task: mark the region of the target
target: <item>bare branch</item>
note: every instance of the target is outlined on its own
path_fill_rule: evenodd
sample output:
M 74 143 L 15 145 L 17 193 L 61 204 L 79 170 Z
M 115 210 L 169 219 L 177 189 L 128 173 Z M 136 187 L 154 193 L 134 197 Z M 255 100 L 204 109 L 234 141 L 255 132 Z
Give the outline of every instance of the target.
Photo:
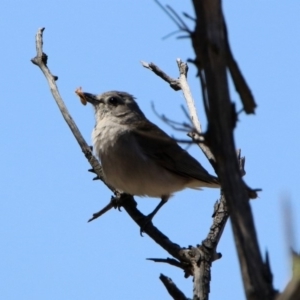
M 173 129 L 177 131 L 189 132 L 190 131 L 195 131 L 195 130 L 192 125 L 182 122 L 175 121 L 170 119 L 163 114 L 159 114 L 156 110 L 154 105 L 152 102 L 152 109 L 156 116 L 164 122 Z
M 173 299 L 178 300 L 189 300 L 178 288 L 171 279 L 171 278 L 164 276 L 166 275 L 161 274 L 159 278 L 163 283 L 169 293 Z
M 179 15 L 170 5 L 166 5 L 166 8 L 172 13 L 168 16 L 173 15 L 174 17 L 175 23 L 177 24 L 180 30 L 181 29 L 183 31 L 188 33 L 191 34 L 192 32 L 188 27 L 186 24 Z M 176 23 L 176 19 L 178 22 Z
M 207 300 L 209 295 L 210 290 L 211 270 L 211 264 L 213 260 L 210 249 L 204 247 L 200 245 L 196 247 L 191 246 L 187 249 L 184 249 L 181 251 L 183 256 L 189 260 L 191 264 L 191 272 L 193 276 L 193 299 Z
M 195 102 L 192 96 L 187 80 L 188 64 L 184 63 L 179 59 L 177 59 L 177 64 L 179 69 L 180 75 L 179 80 L 182 91 L 187 104 L 190 115 L 190 117 L 194 126 L 194 127 L 199 134 L 202 134 L 202 130 L 200 121 L 198 117 L 196 109 Z M 215 159 L 211 151 L 208 146 L 204 143 L 197 143 L 200 148 L 211 163 L 213 167 L 215 167 L 214 163 Z
M 236 113 L 230 100 L 227 79 L 227 47 L 224 38 L 224 25 L 221 1 L 217 0 L 207 0 L 201 1 L 193 0 L 197 20 L 197 24 L 192 39 L 193 45 L 195 50 L 198 73 L 204 70 L 205 82 L 207 87 L 208 103 L 208 112 L 207 117 L 209 123 L 207 137 L 211 149 L 214 155 L 217 159 L 217 171 L 231 215 L 232 226 L 241 267 L 245 291 L 247 299 L 273 299 L 276 292 L 272 285 L 272 280 L 266 271 L 265 264 L 260 253 L 253 218 L 249 204 L 249 198 L 243 180 L 241 179 L 239 167 L 236 158 L 233 130 L 233 120 L 236 119 Z
M 154 72 L 154 73 L 165 81 L 168 82 L 172 89 L 173 89 L 176 91 L 180 90 L 181 88 L 181 87 L 177 79 L 175 79 L 169 76 L 165 73 L 157 66 L 153 63 L 149 63 L 142 61 L 141 62 L 142 66 Z
M 192 260 L 197 262 L 197 264 L 194 264 L 193 270 L 194 280 L 194 298 L 199 297 L 196 299 L 208 299 L 210 289 L 211 271 L 211 266 L 212 262 L 222 257 L 221 253 L 216 252 L 217 247 L 220 240 L 229 217 L 229 212 L 225 197 L 223 193 L 221 193 L 221 197 L 219 201 L 215 204 L 214 208 L 213 219 L 213 223 L 206 238 L 202 241 L 201 245 L 198 245 L 196 251 L 193 247 L 194 252 L 198 253 L 199 256 Z M 240 156 L 240 150 L 238 153 L 238 160 L 240 161 L 244 159 Z M 245 165 L 241 163 L 242 169 Z M 196 255 L 192 255 L 193 258 Z
M 213 255 L 212 259 L 215 260 L 221 258 L 221 255 L 218 253 L 216 253 L 216 248 L 219 242 L 221 237 L 227 221 L 229 217 L 229 213 L 225 198 L 223 194 L 222 193 L 220 200 L 215 203 L 214 211 L 213 216 L 213 223 L 206 238 L 202 241 L 202 245 L 203 245 L 207 248 L 212 250 Z
M 185 12 L 183 12 L 183 16 L 187 18 L 188 19 L 189 19 L 194 22 L 196 21 L 195 17 L 192 16 Z
M 195 132 L 189 132 L 187 135 L 191 137 L 194 142 L 198 144 L 200 143 L 204 143 L 205 141 L 203 135 L 201 135 Z
M 239 68 L 238 64 L 234 58 L 231 49 L 228 38 L 227 28 L 226 23 L 224 18 L 223 16 L 224 28 L 224 34 L 225 42 L 227 50 L 227 64 L 236 90 L 239 94 L 242 102 L 243 104 L 244 111 L 248 114 L 253 114 L 255 113 L 255 109 L 257 106 L 251 91 L 244 77 Z
M 188 67 L 187 63 L 182 62 L 179 58 L 176 61 L 178 66 L 179 72 L 180 73 L 179 80 L 182 91 L 187 104 L 190 115 L 190 117 L 195 129 L 198 131 L 196 132 L 202 133 L 202 130 L 200 122 L 197 113 L 195 103 L 192 96 L 187 80 Z
M 104 208 L 97 212 L 93 214 L 92 218 L 91 218 L 87 221 L 90 222 L 100 217 L 108 211 L 113 208 L 116 208 L 117 203 L 116 202 L 116 198 L 114 197 L 112 197 L 111 200 Z
M 166 14 L 176 25 L 180 31 L 186 32 L 191 35 L 191 31 L 182 19 L 172 7 L 168 5 L 167 4 L 165 8 L 158 0 L 154 0 L 156 3 Z M 188 19 L 188 15 L 186 14 L 187 15 L 184 14 Z
M 57 77 L 53 76 L 47 66 L 47 55 L 43 53 L 43 32 L 45 28 L 40 28 L 36 35 L 36 42 L 37 56 L 31 60 L 31 61 L 41 69 L 47 80 L 52 94 L 65 120 L 72 132 L 83 152 L 97 175 L 108 187 L 110 189 L 114 192 L 114 188 L 106 184 L 103 177 L 103 173 L 102 168 L 97 159 L 93 155 L 91 149 L 84 139 L 77 126 L 70 115 L 58 91 L 58 88 L 55 82 L 57 79 Z
M 159 263 L 166 263 L 179 268 L 183 270 L 186 270 L 187 266 L 187 264 L 183 264 L 183 263 L 177 260 L 169 258 L 164 259 L 158 258 L 147 258 L 147 260 L 148 260 Z
M 162 37 L 163 41 L 164 40 L 170 37 L 171 36 L 176 34 L 177 33 L 181 32 L 181 30 L 176 30 Z

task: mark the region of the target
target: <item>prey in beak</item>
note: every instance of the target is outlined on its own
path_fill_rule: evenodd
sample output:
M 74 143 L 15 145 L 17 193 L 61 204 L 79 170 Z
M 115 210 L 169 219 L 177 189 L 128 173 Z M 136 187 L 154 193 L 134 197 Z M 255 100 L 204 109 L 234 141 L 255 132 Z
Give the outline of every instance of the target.
M 88 93 L 85 93 L 83 92 L 81 87 L 79 87 L 79 88 L 75 90 L 75 92 L 79 97 L 82 104 L 85 105 L 87 104 L 87 102 L 91 103 L 92 105 L 96 105 L 100 103 L 98 102 L 101 102 L 96 95 Z

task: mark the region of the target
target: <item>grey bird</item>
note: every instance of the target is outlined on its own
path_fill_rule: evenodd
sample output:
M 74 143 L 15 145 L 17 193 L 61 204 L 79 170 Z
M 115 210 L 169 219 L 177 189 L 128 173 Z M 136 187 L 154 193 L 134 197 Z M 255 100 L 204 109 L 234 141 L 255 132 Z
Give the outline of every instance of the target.
M 161 202 L 157 206 L 147 217 L 149 222 L 161 207 L 165 204 L 172 194 L 186 188 L 200 189 L 203 187 L 220 188 L 219 179 L 208 173 L 196 159 L 178 145 L 176 141 L 157 126 L 148 120 L 140 109 L 133 96 L 125 92 L 111 91 L 98 95 L 82 92 L 78 89 L 76 92 L 80 97 L 83 104 L 91 103 L 95 110 L 96 124 L 92 133 L 93 147 L 95 154 L 101 162 L 106 182 L 121 192 L 133 195 L 154 197 L 161 198 Z

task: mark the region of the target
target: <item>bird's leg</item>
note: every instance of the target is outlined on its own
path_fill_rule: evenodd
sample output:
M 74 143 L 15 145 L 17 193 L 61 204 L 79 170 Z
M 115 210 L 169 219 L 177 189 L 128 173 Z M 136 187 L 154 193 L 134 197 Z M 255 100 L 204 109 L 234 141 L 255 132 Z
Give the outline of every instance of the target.
M 164 204 L 168 201 L 169 197 L 170 196 L 162 196 L 161 199 L 160 203 L 156 206 L 156 207 L 147 217 L 148 220 L 151 221 L 152 221 L 152 220 L 155 215 Z
M 168 201 L 169 197 L 169 195 L 163 195 L 160 202 L 152 212 L 145 217 L 145 221 L 143 223 L 140 228 L 140 233 L 142 237 L 142 233 L 149 222 L 151 222 L 153 218 L 162 206 Z

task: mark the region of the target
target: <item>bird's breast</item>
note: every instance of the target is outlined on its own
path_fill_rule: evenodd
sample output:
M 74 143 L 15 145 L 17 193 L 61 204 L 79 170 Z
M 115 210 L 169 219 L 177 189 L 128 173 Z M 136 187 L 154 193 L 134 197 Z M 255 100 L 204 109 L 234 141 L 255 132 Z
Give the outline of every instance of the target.
M 105 179 L 108 183 L 120 191 L 135 195 L 143 196 L 160 197 L 163 195 L 168 195 L 184 188 L 186 183 L 184 178 L 179 177 L 162 167 L 153 160 L 143 153 L 130 129 L 118 124 L 107 124 L 104 126 L 98 126 L 94 128 L 93 137 L 94 151 L 102 163 Z

